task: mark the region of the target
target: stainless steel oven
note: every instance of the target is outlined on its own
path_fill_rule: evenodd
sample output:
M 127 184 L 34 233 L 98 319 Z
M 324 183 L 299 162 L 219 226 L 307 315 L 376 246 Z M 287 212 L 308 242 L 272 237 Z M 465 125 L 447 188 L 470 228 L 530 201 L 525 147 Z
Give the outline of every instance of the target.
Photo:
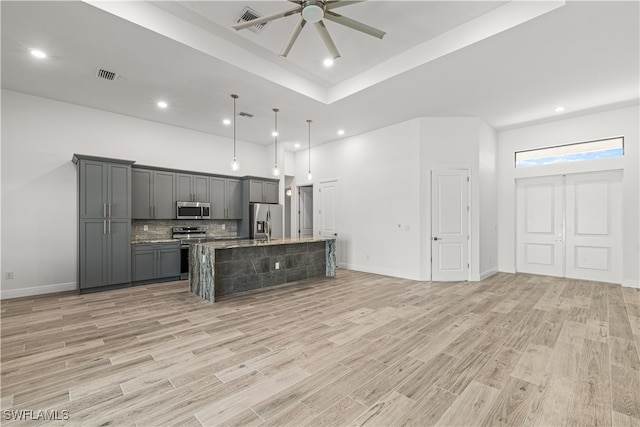
M 189 278 L 189 248 L 191 243 L 203 242 L 209 240 L 206 237 L 206 229 L 203 227 L 198 227 L 192 226 L 190 227 L 173 227 L 172 234 L 173 239 L 180 240 L 181 246 L 181 279 L 185 280 Z

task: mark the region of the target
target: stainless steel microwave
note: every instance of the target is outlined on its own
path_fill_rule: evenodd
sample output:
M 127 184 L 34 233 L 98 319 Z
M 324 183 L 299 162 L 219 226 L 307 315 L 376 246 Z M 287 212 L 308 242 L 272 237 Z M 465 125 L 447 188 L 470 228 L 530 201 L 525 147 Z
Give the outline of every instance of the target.
M 176 219 L 210 219 L 210 202 L 194 202 L 186 201 L 184 202 L 177 202 L 176 215 Z

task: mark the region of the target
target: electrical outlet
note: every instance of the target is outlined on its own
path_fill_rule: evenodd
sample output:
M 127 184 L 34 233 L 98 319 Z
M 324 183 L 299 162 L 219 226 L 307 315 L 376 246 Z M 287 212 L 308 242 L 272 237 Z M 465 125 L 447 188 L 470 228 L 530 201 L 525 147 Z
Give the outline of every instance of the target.
M 14 278 L 13 272 L 6 272 L 5 275 L 5 279 L 9 280 Z
M 221 228 L 223 229 L 221 230 L 225 230 L 226 228 L 226 224 L 222 224 Z
M 280 264 L 281 263 L 277 262 L 275 264 L 275 269 L 278 270 L 280 269 Z
M 144 225 L 143 227 L 143 231 L 148 231 L 148 225 Z

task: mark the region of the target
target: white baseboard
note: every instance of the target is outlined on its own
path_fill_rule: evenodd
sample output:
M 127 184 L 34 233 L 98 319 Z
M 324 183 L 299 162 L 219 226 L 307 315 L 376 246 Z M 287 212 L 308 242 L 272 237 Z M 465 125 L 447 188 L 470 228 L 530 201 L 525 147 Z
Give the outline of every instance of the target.
M 7 299 L 23 297 L 46 294 L 60 292 L 72 291 L 77 289 L 77 282 L 70 282 L 68 283 L 63 283 L 18 289 L 8 290 L 0 290 L 0 299 Z
M 496 267 L 481 273 L 480 276 L 480 281 L 481 281 L 493 275 L 498 273 L 498 268 Z
M 636 280 L 631 280 L 623 279 L 621 285 L 625 287 L 636 288 L 640 288 L 640 281 Z

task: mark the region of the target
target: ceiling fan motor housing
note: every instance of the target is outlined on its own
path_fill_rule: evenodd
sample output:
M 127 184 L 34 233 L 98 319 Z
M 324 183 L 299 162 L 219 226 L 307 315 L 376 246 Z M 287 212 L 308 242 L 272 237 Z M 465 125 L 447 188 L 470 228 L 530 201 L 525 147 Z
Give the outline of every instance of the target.
M 307 0 L 304 4 L 302 11 L 302 15 L 306 22 L 312 23 L 319 22 L 324 16 L 325 10 L 325 6 L 324 2 L 315 0 Z

